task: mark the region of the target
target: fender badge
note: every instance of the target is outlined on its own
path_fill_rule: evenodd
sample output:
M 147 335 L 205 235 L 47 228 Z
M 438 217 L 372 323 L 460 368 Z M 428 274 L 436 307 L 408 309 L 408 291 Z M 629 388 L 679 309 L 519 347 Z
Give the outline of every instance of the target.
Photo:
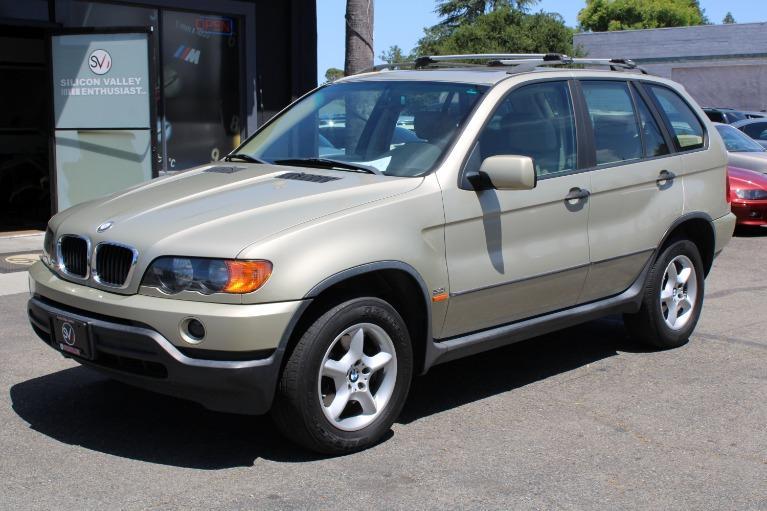
M 98 226 L 97 231 L 98 232 L 100 233 L 105 231 L 109 229 L 113 226 L 114 222 L 112 221 L 107 221 Z

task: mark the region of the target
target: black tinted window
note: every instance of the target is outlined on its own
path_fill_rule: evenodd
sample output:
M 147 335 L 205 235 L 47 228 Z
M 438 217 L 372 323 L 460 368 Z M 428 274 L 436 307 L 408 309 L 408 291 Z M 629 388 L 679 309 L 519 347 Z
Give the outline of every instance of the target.
M 767 133 L 764 133 L 767 128 L 767 122 L 757 122 L 759 123 L 754 123 L 743 126 L 740 129 L 752 138 L 756 139 L 760 139 L 767 138 L 763 135 L 767 135 Z
M 629 160 L 639 159 L 642 155 L 642 143 L 630 93 L 626 82 L 614 81 L 583 81 L 582 87 L 594 133 L 597 165 Z
M 725 123 L 726 121 L 723 114 L 721 112 L 717 111 L 705 111 L 705 112 L 708 117 L 712 122 L 716 122 Z
M 496 155 L 518 155 L 529 156 L 533 159 L 537 174 L 541 176 L 565 172 L 576 168 L 576 145 L 575 126 L 572 103 L 567 82 L 547 82 L 525 86 L 513 91 L 503 100 L 480 136 L 478 145 L 480 161 L 488 157 Z
M 635 94 L 636 103 L 639 115 L 640 122 L 640 126 L 644 143 L 644 153 L 645 157 L 654 157 L 669 154 L 669 149 L 663 137 L 659 126 L 653 117 L 648 107 L 644 101 L 639 95 Z
M 665 87 L 653 85 L 649 85 L 648 87 L 666 116 L 672 132 L 676 140 L 677 148 L 684 151 L 702 148 L 704 144 L 704 130 L 700 121 L 685 101 L 676 93 Z

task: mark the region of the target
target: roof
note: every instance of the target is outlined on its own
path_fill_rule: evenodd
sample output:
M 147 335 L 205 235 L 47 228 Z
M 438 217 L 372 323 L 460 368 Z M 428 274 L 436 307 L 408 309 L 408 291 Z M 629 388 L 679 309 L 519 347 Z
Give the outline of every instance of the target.
M 591 76 L 624 77 L 630 75 L 635 77 L 650 78 L 637 71 L 614 71 L 603 69 L 574 69 L 558 67 L 543 67 L 523 72 L 514 72 L 513 67 L 490 67 L 478 66 L 474 67 L 442 68 L 414 70 L 383 70 L 354 75 L 339 80 L 335 82 L 382 81 L 388 80 L 397 81 L 421 81 L 462 83 L 491 86 L 513 76 L 519 76 L 532 73 L 563 73 L 574 76 Z

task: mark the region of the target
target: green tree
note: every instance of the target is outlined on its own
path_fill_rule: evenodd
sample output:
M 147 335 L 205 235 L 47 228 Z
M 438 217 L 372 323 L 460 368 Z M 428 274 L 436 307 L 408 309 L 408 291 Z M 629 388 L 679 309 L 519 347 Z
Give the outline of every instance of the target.
M 437 7 L 435 11 L 440 17 L 444 18 L 440 23 L 441 25 L 454 27 L 463 23 L 475 21 L 478 17 L 501 8 L 509 8 L 515 10 L 525 11 L 532 5 L 540 0 L 437 0 Z
M 325 77 L 327 81 L 333 81 L 340 78 L 344 77 L 344 72 L 342 69 L 331 67 L 326 70 Z
M 704 24 L 706 20 L 704 14 L 696 0 L 587 0 L 587 6 L 579 12 L 578 19 L 582 29 L 594 31 L 612 31 L 616 30 L 654 28 L 687 26 Z
M 725 24 L 735 24 L 736 22 L 731 12 L 728 11 L 725 16 L 723 20 L 724 25 Z
M 388 47 L 390 48 L 379 55 L 379 59 L 384 62 L 390 64 L 394 64 L 411 61 L 413 57 L 410 55 L 405 55 L 400 47 L 396 45 Z
M 474 53 L 516 53 L 520 52 L 541 53 L 552 52 L 572 54 L 572 30 L 566 27 L 563 19 L 559 14 L 542 12 L 531 14 L 504 6 L 477 17 L 474 21 L 465 23 L 453 28 L 440 24 L 425 30 L 424 38 L 420 39 L 415 52 L 419 55 L 428 55 Z

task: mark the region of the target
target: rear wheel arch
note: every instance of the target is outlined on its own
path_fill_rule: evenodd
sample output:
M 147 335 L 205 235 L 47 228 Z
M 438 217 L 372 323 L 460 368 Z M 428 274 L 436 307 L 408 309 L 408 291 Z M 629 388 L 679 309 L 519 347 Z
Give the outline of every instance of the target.
M 365 297 L 374 297 L 382 299 L 394 307 L 406 323 L 411 339 L 413 349 L 415 374 L 419 374 L 424 366 L 426 345 L 432 339 L 431 324 L 431 310 L 428 289 L 422 277 L 411 265 L 397 261 L 382 261 L 362 265 L 339 272 L 325 279 L 312 288 L 303 298 L 311 301 L 308 306 L 301 310 L 287 339 L 282 364 L 284 364 L 303 333 L 314 321 L 330 308 L 352 298 Z
M 687 239 L 694 243 L 697 247 L 703 263 L 704 269 L 704 276 L 707 276 L 713 264 L 716 239 L 712 218 L 708 214 L 701 212 L 696 212 L 684 215 L 675 221 L 667 231 L 658 247 L 656 251 L 656 257 L 669 245 L 674 242 L 681 239 Z

